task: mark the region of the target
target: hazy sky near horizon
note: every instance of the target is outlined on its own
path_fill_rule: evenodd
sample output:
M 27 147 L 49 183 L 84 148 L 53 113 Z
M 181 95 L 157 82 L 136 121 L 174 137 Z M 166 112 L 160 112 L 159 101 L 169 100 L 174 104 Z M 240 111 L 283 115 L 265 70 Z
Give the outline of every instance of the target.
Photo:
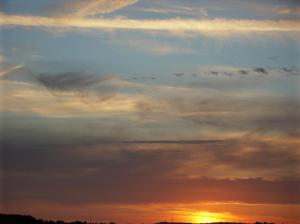
M 300 90 L 300 2 L 295 0 L 229 0 L 225 1 L 205 0 L 1 0 L 0 5 L 0 132 L 1 161 L 0 180 L 0 212 L 15 213 L 29 213 L 42 218 L 81 219 L 100 221 L 135 222 L 152 222 L 169 220 L 172 215 L 179 221 L 201 222 L 208 221 L 239 221 L 252 222 L 258 220 L 274 222 L 299 223 L 300 188 Z

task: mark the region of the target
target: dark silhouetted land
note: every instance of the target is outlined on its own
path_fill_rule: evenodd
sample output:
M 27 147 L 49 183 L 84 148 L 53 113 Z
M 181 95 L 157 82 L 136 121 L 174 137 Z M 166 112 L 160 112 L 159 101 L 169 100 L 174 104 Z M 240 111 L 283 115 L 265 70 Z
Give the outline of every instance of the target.
M 93 222 L 93 223 L 85 221 L 77 221 L 67 222 L 60 220 L 55 221 L 49 220 L 37 219 L 31 216 L 27 215 L 6 214 L 5 214 L 0 214 L 0 224 L 117 224 L 113 222 L 106 223 L 102 222 L 98 223 Z M 214 222 L 210 224 L 246 224 L 248 223 L 236 222 Z M 193 224 L 193 223 L 173 222 L 159 222 L 155 224 Z M 275 224 L 273 223 L 261 222 L 257 222 L 253 224 Z

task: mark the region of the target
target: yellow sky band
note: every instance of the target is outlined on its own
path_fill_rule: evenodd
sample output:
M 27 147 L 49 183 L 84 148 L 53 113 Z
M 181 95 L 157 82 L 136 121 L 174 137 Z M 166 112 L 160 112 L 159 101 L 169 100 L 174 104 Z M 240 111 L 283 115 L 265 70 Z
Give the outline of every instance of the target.
M 92 19 L 72 17 L 50 17 L 28 16 L 24 16 L 0 14 L 0 26 L 20 26 L 37 27 L 58 28 L 103 29 L 152 30 L 181 31 L 208 32 L 224 32 L 228 31 L 233 32 L 300 32 L 300 21 L 296 20 L 281 20 L 277 21 L 267 20 L 237 20 L 215 19 L 210 20 L 180 19 L 156 20 L 138 20 L 122 18 L 108 19 L 101 18 L 99 19 Z

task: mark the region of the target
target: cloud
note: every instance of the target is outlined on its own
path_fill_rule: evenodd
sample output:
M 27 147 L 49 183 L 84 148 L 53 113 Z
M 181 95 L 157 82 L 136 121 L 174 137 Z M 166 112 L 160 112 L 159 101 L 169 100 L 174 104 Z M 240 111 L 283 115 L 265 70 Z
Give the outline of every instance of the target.
M 261 75 L 266 75 L 268 74 L 274 77 L 279 77 L 283 75 L 300 75 L 299 70 L 296 68 L 292 66 L 292 67 L 273 68 L 257 67 L 253 68 L 249 67 L 224 66 L 207 65 L 205 66 L 199 66 L 195 72 L 193 74 L 194 77 L 201 76 L 201 75 L 228 76 L 234 78 L 237 76 L 241 76 L 264 77 Z
M 290 15 L 299 15 L 300 11 L 300 7 L 296 7 L 290 8 L 292 7 L 287 7 L 281 6 L 283 7 L 278 6 L 277 7 L 273 7 L 272 10 L 278 14 L 283 15 L 289 14 Z
M 267 13 L 271 13 L 279 15 L 288 15 L 297 16 L 300 12 L 300 7 L 295 5 L 292 7 L 287 6 L 283 5 L 279 5 L 273 4 L 275 5 L 270 4 L 266 4 L 253 2 L 248 1 L 250 2 L 242 2 L 247 8 L 251 8 L 258 12 Z
M 123 18 L 101 19 L 95 19 L 60 17 L 49 17 L 29 16 L 9 15 L 1 13 L 0 16 L 0 25 L 5 26 L 18 26 L 48 28 L 67 28 L 90 29 L 115 29 L 138 30 L 154 30 L 177 31 L 211 32 L 232 32 L 237 33 L 242 32 L 299 32 L 300 28 L 299 21 L 295 20 L 281 20 L 277 21 L 265 20 L 237 20 L 217 19 L 207 20 L 185 19 L 179 19 L 151 20 L 147 19 L 141 20 Z
M 5 57 L 4 56 L 0 54 L 0 64 L 3 64 L 5 61 Z
M 32 102 L 37 102 L 39 99 L 49 103 L 59 99 L 61 97 L 68 96 L 66 97 L 72 98 L 72 103 L 68 105 L 78 106 L 86 104 L 86 109 L 91 102 L 97 101 L 101 103 L 115 96 L 116 90 L 117 87 L 104 82 L 107 82 L 116 77 L 111 75 L 102 76 L 98 75 L 98 76 L 82 72 L 68 72 L 52 74 L 47 73 L 43 74 L 36 74 L 28 69 L 23 65 L 17 65 L 3 71 L 2 78 L 0 75 L 0 83 L 4 90 L 3 99 L 7 99 L 9 93 L 15 94 L 19 91 L 23 92 L 23 96 Z M 41 93 L 38 97 L 33 96 L 36 93 Z M 6 105 L 11 105 L 9 99 Z M 27 98 L 31 96 L 31 100 Z M 29 109 L 29 105 L 25 107 Z M 15 109 L 19 108 L 16 105 Z M 93 101 L 90 100 L 92 97 Z
M 178 180 L 167 179 L 161 180 L 151 177 L 147 180 L 140 177 L 143 175 L 130 175 L 126 172 L 122 172 L 116 173 L 110 172 L 112 178 L 95 178 L 102 177 L 105 173 L 95 171 L 93 176 L 87 172 L 86 174 L 80 173 L 68 177 L 60 175 L 52 175 L 47 178 L 35 175 L 31 176 L 12 174 L 9 178 L 5 178 L 6 182 L 5 186 L 6 194 L 4 197 L 4 204 L 34 200 L 35 201 L 54 202 L 67 205 L 74 204 L 94 204 L 98 202 L 113 204 L 163 203 L 191 203 L 212 201 L 223 202 L 241 202 L 253 204 L 299 204 L 299 181 L 267 181 L 259 179 L 220 180 L 210 179 Z M 108 166 L 108 169 L 103 169 L 107 172 L 113 168 Z M 130 171 L 133 168 L 128 167 Z M 59 182 L 59 187 L 56 186 Z
M 243 75 L 248 75 L 249 74 L 248 71 L 241 69 L 243 70 L 240 70 L 237 72 Z
M 138 2 L 138 0 L 73 0 L 60 7 L 58 10 L 62 15 L 72 17 L 90 17 L 99 15 L 104 14 L 112 13 L 113 12 L 134 4 Z
M 300 179 L 299 166 L 300 155 L 298 135 L 287 136 L 276 134 L 267 135 L 256 132 L 230 137 L 222 129 L 220 134 L 212 132 L 210 138 L 202 136 L 194 127 L 189 128 L 197 132 L 192 140 L 190 133 L 186 136 L 176 133 L 165 133 L 163 136 L 159 130 L 162 126 L 156 125 L 155 133 L 151 133 L 150 128 L 131 121 L 122 117 L 113 115 L 105 117 L 85 117 L 51 118 L 8 113 L 3 115 L 2 127 L 7 131 L 1 135 L 0 141 L 6 160 L 5 171 L 9 172 L 50 173 L 54 174 L 58 172 L 63 175 L 72 175 L 72 173 L 85 173 L 85 170 L 93 170 L 104 178 L 111 178 L 109 173 L 110 167 L 112 172 L 122 172 L 127 163 L 128 176 L 132 172 L 149 177 L 162 178 L 166 177 L 177 179 L 196 179 L 205 176 L 220 179 L 231 179 L 263 177 L 268 180 L 296 180 Z M 100 174 L 106 170 L 108 174 Z M 124 167 L 120 166 L 124 161 Z M 55 157 L 61 155 L 60 159 Z M 179 136 L 183 140 L 178 140 Z M 67 162 L 64 158 L 68 158 Z
M 20 65 L 16 65 L 8 68 L 1 68 L 0 71 L 0 77 L 3 78 L 7 77 L 8 74 L 23 67 L 24 65 L 22 64 L 18 64 Z
M 73 72 L 53 74 L 43 74 L 37 75 L 23 69 L 17 73 L 14 72 L 0 82 L 1 87 L 4 91 L 2 97 L 5 107 L 1 104 L 1 111 L 8 111 L 27 114 L 31 113 L 42 116 L 60 116 L 64 117 L 81 116 L 106 116 L 108 112 L 115 113 L 132 113 L 140 110 L 137 106 L 139 102 L 147 102 L 148 105 L 152 100 L 147 96 L 127 93 L 132 90 L 134 86 L 136 91 L 139 87 L 135 87 L 133 82 L 129 87 L 127 82 L 116 77 L 106 76 L 99 77 L 86 74 Z
M 294 135 L 296 136 L 300 134 L 300 122 L 298 114 L 300 110 L 300 105 L 297 97 L 266 97 L 262 94 L 255 97 L 248 96 L 244 96 L 237 97 L 238 93 L 233 96 L 213 97 L 208 100 L 202 99 L 189 99 L 186 97 L 175 97 L 169 101 L 172 109 L 177 112 L 176 116 L 199 125 L 208 130 L 212 128 L 214 130 L 223 134 L 232 132 L 249 133 L 257 133 L 266 134 L 275 133 L 287 135 Z
M 284 67 L 280 69 L 284 72 L 284 73 L 296 75 L 300 75 L 299 71 L 296 67 L 292 67 L 286 68 L 288 67 Z
M 118 203 L 122 204 L 131 203 L 191 203 L 211 201 L 228 202 L 260 203 L 265 204 L 300 204 L 300 195 L 298 190 L 300 182 L 296 179 L 268 180 L 260 178 L 246 178 L 245 174 L 251 163 L 257 161 L 250 169 L 258 176 L 262 171 L 256 167 L 266 167 L 273 172 L 280 170 L 289 171 L 286 167 L 293 168 L 289 163 L 296 164 L 296 159 L 294 161 L 281 156 L 288 155 L 292 157 L 293 154 L 280 154 L 275 157 L 273 150 L 268 150 L 270 154 L 265 154 L 263 149 L 259 148 L 253 155 L 249 151 L 230 149 L 234 144 L 223 150 L 221 146 L 209 146 L 192 148 L 188 147 L 184 150 L 172 151 L 160 146 L 153 146 L 154 150 L 141 150 L 142 145 L 120 144 L 112 144 L 104 146 L 90 146 L 86 144 L 74 146 L 63 145 L 55 147 L 51 144 L 33 145 L 27 140 L 22 142 L 3 144 L 10 149 L 3 152 L 4 159 L 3 170 L 5 174 L 5 191 L 4 204 L 16 201 L 35 200 L 65 204 L 85 204 L 101 202 L 106 203 Z M 208 170 L 217 168 L 225 173 L 244 170 L 244 178 L 240 179 L 233 178 L 193 177 L 187 176 L 196 173 L 203 175 L 207 174 Z M 275 162 L 276 166 L 280 165 L 276 170 L 266 158 Z M 179 172 L 181 168 L 189 168 L 190 173 Z M 277 162 L 282 161 L 285 166 Z M 193 170 L 190 165 L 193 161 Z M 231 170 L 227 168 L 232 165 Z M 194 166 L 197 164 L 202 167 Z
M 151 76 L 147 77 L 146 76 L 142 77 L 134 77 L 131 79 L 136 80 L 154 80 L 158 77 Z
M 112 36 L 108 41 L 112 44 L 122 46 L 122 48 L 130 48 L 130 51 L 133 52 L 137 53 L 142 52 L 151 54 L 162 55 L 178 54 L 189 53 L 193 53 L 194 51 L 186 44 L 177 44 L 171 43 L 167 40 L 161 39 L 163 40 L 157 40 L 157 38 L 143 37 L 145 36 L 135 35 L 127 35 L 129 34 L 123 32 L 122 34 Z
M 231 141 L 216 139 L 211 140 L 207 139 L 209 140 L 138 140 L 112 141 L 104 141 L 99 144 L 110 144 L 114 143 L 119 144 L 119 143 L 124 144 L 157 144 L 161 145 L 166 144 L 187 145 L 207 145 L 214 144 L 212 145 L 221 144 L 226 144 L 230 142 Z
M 174 73 L 173 75 L 177 77 L 181 77 L 185 75 L 184 73 Z
M 33 113 L 40 116 L 51 117 L 72 117 L 76 116 L 107 117 L 115 118 L 125 116 L 125 120 L 142 124 L 148 124 L 155 123 L 159 129 L 172 133 L 182 134 L 182 130 L 192 130 L 187 134 L 193 136 L 197 134 L 209 138 L 215 138 L 208 133 L 220 133 L 224 135 L 252 133 L 257 132 L 262 134 L 273 133 L 288 135 L 299 135 L 298 118 L 299 105 L 296 93 L 290 86 L 291 82 L 296 84 L 297 76 L 287 73 L 281 69 L 275 71 L 267 69 L 269 76 L 263 76 L 249 68 L 224 68 L 210 67 L 198 74 L 199 80 L 190 77 L 185 73 L 185 80 L 190 78 L 191 82 L 184 83 L 180 82 L 180 86 L 168 82 L 164 84 L 160 77 L 151 82 L 143 82 L 144 79 L 131 81 L 114 76 L 93 75 L 80 72 L 71 72 L 52 74 L 33 74 L 25 68 L 14 71 L 0 82 L 1 86 L 4 91 L 2 97 L 5 107 L 1 107 L 2 111 L 8 111 L 23 114 Z M 280 85 L 288 85 L 291 92 L 283 93 L 274 92 L 273 88 L 284 88 Z M 241 69 L 247 71 L 248 75 L 240 74 Z M 216 71 L 218 75 L 211 75 L 212 71 Z M 228 73 L 234 74 L 231 76 L 224 75 Z M 173 83 L 179 79 L 173 78 Z M 193 130 L 198 132 L 192 134 Z
M 257 68 L 253 69 L 256 73 L 267 74 L 268 74 L 268 71 L 266 69 L 262 68 Z
M 279 179 L 298 179 L 300 173 L 297 171 L 299 159 L 299 150 L 293 151 L 294 148 L 299 146 L 299 142 L 293 137 L 285 137 L 285 141 L 276 140 L 276 137 L 261 137 L 254 135 L 246 135 L 228 144 L 218 147 L 216 145 L 211 147 L 209 146 L 201 150 L 203 152 L 191 151 L 190 160 L 187 159 L 185 165 L 182 165 L 182 169 L 181 173 L 193 177 L 199 177 L 199 174 L 205 173 L 209 176 L 212 176 L 220 178 L 242 178 L 246 176 L 249 178 L 253 178 L 261 176 L 270 180 Z M 197 160 L 203 160 L 205 158 L 211 162 L 200 164 L 202 163 L 197 163 Z M 210 154 L 204 151 L 210 149 L 214 149 Z M 269 157 L 268 161 L 265 160 Z M 202 155 L 204 158 L 200 158 Z M 211 164 L 217 164 L 214 166 Z M 232 176 L 227 176 L 229 174 Z
M 89 88 L 94 85 L 96 85 L 111 78 L 112 77 L 97 77 L 92 75 L 86 74 L 79 72 L 65 72 L 67 73 L 49 74 L 41 74 L 36 76 L 37 80 L 43 85 L 47 88 L 51 90 L 66 91 L 82 91 L 85 89 Z
M 85 204 L 101 202 L 106 203 L 162 203 L 171 202 L 190 203 L 202 201 L 219 201 L 228 202 L 298 204 L 300 203 L 299 189 L 299 132 L 298 99 L 257 97 L 249 98 L 238 92 L 238 96 L 221 91 L 212 95 L 206 90 L 169 86 L 147 86 L 153 95 L 148 95 L 145 85 L 127 82 L 119 79 L 110 79 L 100 85 L 111 82 L 116 85 L 142 88 L 144 95 L 119 92 L 116 96 L 105 102 L 98 102 L 96 98 L 88 97 L 89 104 L 83 103 L 76 97 L 65 94 L 54 100 L 40 85 L 28 88 L 19 86 L 6 86 L 6 92 L 3 98 L 6 111 L 2 124 L 5 132 L 1 134 L 1 148 L 4 158 L 3 170 L 5 174 L 5 203 L 35 200 L 48 202 L 57 201 L 62 204 Z M 45 85 L 63 92 L 89 87 L 95 78 L 78 73 L 74 80 L 69 73 L 60 73 L 52 79 L 49 74 L 41 76 L 47 80 Z M 139 123 L 134 121 L 138 112 L 152 116 L 159 116 L 155 123 Z M 77 117 L 50 118 L 37 116 L 50 114 L 77 115 Z M 230 137 L 230 132 L 238 133 L 234 138 Z
M 152 6 L 141 8 L 135 8 L 136 10 L 146 12 L 162 14 L 174 14 L 192 16 L 202 17 L 206 17 L 209 15 L 208 14 L 205 8 L 200 7 L 192 5 L 186 4 L 182 5 L 173 3 L 169 4 L 166 2 L 154 2 L 154 5 Z

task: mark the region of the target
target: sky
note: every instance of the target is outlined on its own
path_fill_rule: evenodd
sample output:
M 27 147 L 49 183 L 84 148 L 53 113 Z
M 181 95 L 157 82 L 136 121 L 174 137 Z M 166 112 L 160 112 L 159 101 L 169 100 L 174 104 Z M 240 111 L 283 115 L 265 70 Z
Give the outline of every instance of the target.
M 295 0 L 94 0 L 0 0 L 0 212 L 7 213 L 30 214 L 43 219 L 90 220 L 95 222 L 140 223 L 153 223 L 162 221 L 194 222 L 239 221 L 248 222 L 263 221 L 295 224 L 300 222 L 300 89 L 300 2 Z

